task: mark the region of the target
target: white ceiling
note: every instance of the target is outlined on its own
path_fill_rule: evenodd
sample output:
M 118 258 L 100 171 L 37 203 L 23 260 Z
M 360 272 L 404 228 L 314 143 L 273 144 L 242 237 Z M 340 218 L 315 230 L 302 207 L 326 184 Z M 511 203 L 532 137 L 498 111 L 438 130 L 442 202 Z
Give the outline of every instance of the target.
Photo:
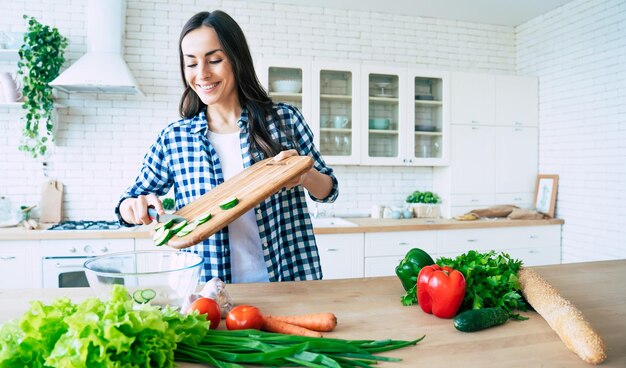
M 569 2 L 573 0 L 318 0 L 314 1 L 308 0 L 275 0 L 271 2 L 339 9 L 354 9 L 383 12 L 395 14 L 420 16 L 508 26 L 516 26 Z

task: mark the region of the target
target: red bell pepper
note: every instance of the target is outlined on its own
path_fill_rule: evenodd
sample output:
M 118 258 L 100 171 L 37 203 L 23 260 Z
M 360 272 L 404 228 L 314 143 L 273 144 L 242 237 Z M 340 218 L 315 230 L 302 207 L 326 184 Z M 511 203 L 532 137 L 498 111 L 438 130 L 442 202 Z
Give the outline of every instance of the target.
M 418 276 L 417 283 L 417 290 L 418 302 L 423 311 L 441 318 L 451 318 L 455 316 L 464 298 L 466 286 L 466 282 L 462 273 L 446 266 L 442 269 L 439 265 L 432 265 L 423 267 Z

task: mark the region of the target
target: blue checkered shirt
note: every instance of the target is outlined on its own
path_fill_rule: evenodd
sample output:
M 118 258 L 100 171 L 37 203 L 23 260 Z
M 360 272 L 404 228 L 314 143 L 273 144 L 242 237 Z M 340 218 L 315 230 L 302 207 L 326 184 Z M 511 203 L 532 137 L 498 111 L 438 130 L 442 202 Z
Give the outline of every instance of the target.
M 142 168 L 134 183 L 121 198 L 115 210 L 120 222 L 126 226 L 133 226 L 123 221 L 119 213 L 119 203 L 126 198 L 153 193 L 160 196 L 166 194 L 173 185 L 177 210 L 224 182 L 220 161 L 216 152 L 209 142 L 206 134 L 208 128 L 205 112 L 190 119 L 182 119 L 167 126 L 160 134 L 145 156 Z M 282 190 L 260 203 L 255 209 L 259 232 L 270 281 L 284 281 L 322 279 L 322 273 L 314 234 L 303 187 L 298 186 L 288 190 Z M 327 198 L 318 199 L 310 195 L 313 200 L 319 202 L 333 202 L 338 194 L 338 181 L 314 145 L 312 132 L 297 108 L 283 103 L 274 104 L 274 115 L 280 118 L 288 135 L 278 129 L 273 117 L 267 116 L 266 123 L 272 138 L 288 149 L 296 149 L 300 155 L 308 155 L 314 159 L 314 166 L 318 171 L 331 177 L 333 182 L 332 190 Z M 202 242 L 183 251 L 195 252 L 205 257 L 204 267 L 201 273 L 201 281 L 205 282 L 216 276 L 227 282 L 231 283 L 230 252 L 228 226 Z M 240 129 L 240 145 L 245 168 L 264 158 L 261 153 L 250 153 L 248 113 L 244 106 L 238 125 Z

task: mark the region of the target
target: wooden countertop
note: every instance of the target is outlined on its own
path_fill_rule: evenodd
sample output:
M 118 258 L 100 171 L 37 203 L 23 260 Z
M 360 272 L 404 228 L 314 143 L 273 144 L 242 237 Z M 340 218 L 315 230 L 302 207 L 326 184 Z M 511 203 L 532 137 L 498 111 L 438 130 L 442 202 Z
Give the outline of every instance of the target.
M 428 219 L 424 218 L 402 219 L 384 219 L 362 218 L 347 218 L 345 219 L 358 225 L 350 227 L 322 227 L 314 229 L 316 234 L 335 234 L 352 233 L 375 232 L 413 231 L 426 230 L 446 230 L 463 229 L 486 228 L 508 227 L 531 226 L 560 225 L 564 223 L 563 219 L 534 220 L 485 219 L 470 221 L 460 221 L 452 219 Z
M 323 311 L 332 311 L 338 316 L 338 328 L 325 336 L 350 339 L 379 339 L 390 338 L 407 340 L 426 335 L 425 339 L 416 346 L 383 354 L 402 358 L 403 362 L 380 364 L 381 367 L 425 367 L 439 365 L 456 367 L 590 367 L 576 355 L 568 350 L 544 320 L 534 312 L 523 313 L 531 319 L 521 322 L 509 321 L 501 326 L 474 333 L 462 333 L 455 330 L 451 320 L 442 319 L 423 313 L 418 306 L 403 307 L 398 300 L 403 290 L 396 277 L 257 284 L 228 285 L 227 289 L 236 304 L 254 304 L 267 313 L 290 314 Z M 533 267 L 578 307 L 606 341 L 608 348 L 608 358 L 600 367 L 626 367 L 626 283 L 622 282 L 626 270 L 626 260 L 610 261 Z M 33 289 L 29 290 L 0 290 L 0 321 L 18 317 L 28 308 L 28 300 L 35 299 L 47 301 L 60 296 L 68 296 L 76 302 L 90 295 L 89 289 Z
M 564 223 L 562 219 L 539 220 L 518 220 L 498 219 L 467 221 L 460 221 L 448 219 L 399 219 L 345 218 L 359 226 L 348 227 L 319 227 L 314 229 L 314 234 L 339 234 L 373 232 L 410 231 L 429 230 L 443 230 L 528 226 L 558 225 Z M 114 230 L 106 230 L 50 231 L 44 230 L 52 225 L 44 226 L 40 230 L 27 230 L 22 227 L 0 228 L 0 241 L 11 240 L 91 239 L 150 238 L 150 226 L 131 227 Z

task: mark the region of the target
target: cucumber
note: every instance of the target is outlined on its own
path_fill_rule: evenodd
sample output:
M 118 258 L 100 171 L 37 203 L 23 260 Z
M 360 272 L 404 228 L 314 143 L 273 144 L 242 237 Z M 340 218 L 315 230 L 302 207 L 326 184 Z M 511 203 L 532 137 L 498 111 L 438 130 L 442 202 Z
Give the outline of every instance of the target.
M 221 209 L 226 210 L 232 208 L 238 204 L 239 202 L 238 198 L 234 197 L 232 197 L 221 203 L 219 206 Z
M 195 222 L 199 225 L 204 223 L 208 221 L 212 216 L 211 213 L 207 212 L 197 217 L 194 221 Z
M 147 302 L 146 299 L 143 298 L 141 294 L 142 294 L 142 290 L 136 290 L 132 295 L 132 297 L 135 302 L 139 304 L 144 304 Z
M 144 304 L 148 302 L 156 297 L 156 293 L 154 290 L 150 289 L 137 289 L 132 295 L 132 297 L 135 302 L 139 304 Z
M 153 236 L 153 240 L 156 244 L 157 242 L 157 240 L 163 237 L 163 235 L 166 229 L 164 227 L 160 227 L 158 228 L 157 228 Z
M 171 239 L 174 234 L 174 232 L 170 229 L 163 229 L 163 231 L 159 237 L 154 238 L 154 243 L 156 246 L 160 246 L 166 243 Z
M 147 302 L 155 298 L 156 297 L 156 293 L 154 290 L 150 289 L 145 289 L 141 291 L 141 297 L 147 301 L 145 302 Z
M 195 222 L 191 222 L 182 228 L 177 234 L 178 237 L 183 237 L 187 235 L 191 232 L 197 227 L 197 223 Z
M 174 224 L 174 220 L 170 220 L 162 224 L 159 228 L 170 229 Z
M 487 308 L 468 310 L 457 315 L 454 319 L 454 325 L 457 330 L 464 332 L 472 332 L 482 330 L 487 328 L 504 324 L 510 317 L 508 312 L 502 308 L 498 307 Z
M 184 220 L 174 225 L 171 229 L 171 231 L 175 234 L 177 233 L 187 225 L 187 221 L 185 220 Z

